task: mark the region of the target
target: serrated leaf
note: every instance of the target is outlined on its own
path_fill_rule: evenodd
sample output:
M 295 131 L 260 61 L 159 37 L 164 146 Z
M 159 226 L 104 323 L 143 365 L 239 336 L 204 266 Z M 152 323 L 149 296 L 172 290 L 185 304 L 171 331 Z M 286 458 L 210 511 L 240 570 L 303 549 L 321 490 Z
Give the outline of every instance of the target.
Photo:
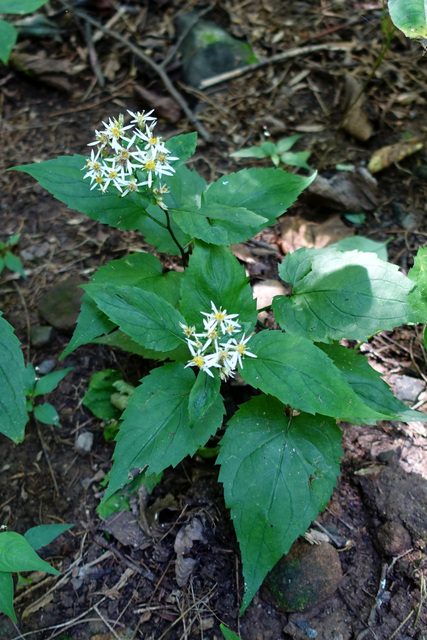
M 35 11 L 41 7 L 46 4 L 47 0 L 0 0 L 0 13 L 5 14 L 16 14 L 23 15 Z
M 253 336 L 250 343 L 250 351 L 258 357 L 244 359 L 244 366 L 239 371 L 246 382 L 268 394 L 274 395 L 282 402 L 298 410 L 313 414 L 317 413 L 336 418 L 349 419 L 356 415 L 366 423 L 382 419 L 382 415 L 367 407 L 351 388 L 341 375 L 339 370 L 323 352 L 309 340 L 299 336 L 281 333 L 280 331 L 264 331 Z
M 210 244 L 219 245 L 238 243 L 254 235 L 259 229 L 268 224 L 268 220 L 242 207 L 232 207 L 225 205 L 211 204 L 203 205 L 199 209 L 179 210 L 174 213 L 173 218 L 183 231 L 189 235 Z
M 118 419 L 122 412 L 112 405 L 111 400 L 111 395 L 118 390 L 112 385 L 117 381 L 123 379 L 119 370 L 107 369 L 93 374 L 90 380 L 88 390 L 83 398 L 82 403 L 87 408 L 97 417 L 104 420 Z
M 382 242 L 378 242 L 363 236 L 349 236 L 338 241 L 328 246 L 328 249 L 332 249 L 340 251 L 352 251 L 356 250 L 362 252 L 370 252 L 375 253 L 381 260 L 388 261 L 388 253 L 387 249 L 388 241 Z
M 45 546 L 46 546 L 56 538 L 66 531 L 75 526 L 71 524 L 51 524 L 49 525 L 40 525 L 28 529 L 24 535 L 25 540 L 30 544 L 32 548 L 36 551 Z
M 175 171 L 195 153 L 197 142 L 197 132 L 193 132 L 188 134 L 182 134 L 173 137 L 165 141 L 165 147 L 170 153 L 170 157 L 178 157 L 178 160 L 173 161 L 173 167 Z
M 37 180 L 41 186 L 51 193 L 54 197 L 68 205 L 71 209 L 75 209 L 104 224 L 123 229 L 140 229 L 140 224 L 145 217 L 145 211 L 150 202 L 144 198 L 141 193 L 131 193 L 121 198 L 119 192 L 104 193 L 97 189 L 91 190 L 90 182 L 83 179 L 84 174 L 82 170 L 85 166 L 87 158 L 78 154 L 72 156 L 61 156 L 55 159 L 33 164 L 14 167 L 15 170 L 27 173 Z
M 161 352 L 167 352 L 177 348 L 182 344 L 183 340 L 180 322 L 185 324 L 185 319 L 174 307 L 163 298 L 151 292 L 135 287 L 122 286 L 118 287 L 109 286 L 108 291 L 103 288 L 92 286 L 85 286 L 88 292 L 102 311 L 125 333 L 142 346 L 154 349 Z
M 14 334 L 12 326 L 2 317 L 0 311 L 0 432 L 11 439 L 15 444 L 22 442 L 28 417 L 26 407 L 25 388 L 26 370 L 23 356 L 19 341 Z
M 77 321 L 74 333 L 69 343 L 60 358 L 64 358 L 77 348 L 92 341 L 99 336 L 107 334 L 117 326 L 107 318 L 108 317 L 99 309 L 94 300 L 92 300 L 88 294 L 84 293 L 81 299 L 80 312 Z
M 57 426 L 61 426 L 59 416 L 55 408 L 49 403 L 45 403 L 40 405 L 35 406 L 33 410 L 34 416 L 36 419 L 45 424 Z
M 176 466 L 186 455 L 194 455 L 199 446 L 203 446 L 221 425 L 224 412 L 222 399 L 219 395 L 208 412 L 191 428 L 189 427 L 188 400 L 195 379 L 194 372 L 178 363 L 169 363 L 152 371 L 142 382 L 131 397 L 129 404 L 122 417 L 123 421 L 116 439 L 117 443 L 113 457 L 114 461 L 109 485 L 104 500 L 108 498 L 128 481 L 128 476 L 133 469 L 147 470 L 147 474 L 160 473 L 169 466 Z
M 16 624 L 17 620 L 16 615 L 13 606 L 13 594 L 14 590 L 13 585 L 13 581 L 11 573 L 5 572 L 0 572 L 0 612 L 3 613 L 13 620 Z
M 188 325 L 202 326 L 202 317 L 201 312 L 211 312 L 211 302 L 226 309 L 228 313 L 239 313 L 239 321 L 247 332 L 252 330 L 256 322 L 256 302 L 253 298 L 253 294 L 243 267 L 228 247 L 217 247 L 197 241 L 189 261 L 189 265 L 184 274 L 182 282 L 182 294 L 180 308 L 186 319 Z
M 189 424 L 191 426 L 201 419 L 215 402 L 220 392 L 220 379 L 218 375 L 212 377 L 202 372 L 200 372 L 190 392 L 188 409 L 189 415 Z
M 230 422 L 222 441 L 218 462 L 221 466 L 219 480 L 223 483 L 226 505 L 230 510 L 241 552 L 245 585 L 245 594 L 242 606 L 242 613 L 255 594 L 267 574 L 282 556 L 288 552 L 295 539 L 306 531 L 312 521 L 328 502 L 339 474 L 339 462 L 342 452 L 340 443 L 341 433 L 333 420 L 320 416 L 312 416 L 302 413 L 291 420 L 285 416 L 285 406 L 272 396 L 258 396 L 241 406 Z
M 62 370 L 52 372 L 44 376 L 37 381 L 34 392 L 34 397 L 47 394 L 54 390 L 61 380 L 71 371 L 72 371 L 73 367 L 69 367 Z
M 381 377 L 380 373 L 374 370 L 369 364 L 367 358 L 353 350 L 349 349 L 337 344 L 331 345 L 319 345 L 322 350 L 331 358 L 343 377 L 365 404 L 377 412 L 383 414 L 383 419 L 392 420 L 400 420 L 405 422 L 418 421 L 427 421 L 427 415 L 410 409 L 393 395 L 389 387 Z M 360 423 L 356 415 L 349 420 L 354 423 Z
M 364 341 L 371 335 L 380 330 L 389 330 L 411 320 L 414 314 L 410 304 L 409 293 L 414 286 L 412 282 L 400 272 L 397 266 L 380 260 L 375 254 L 355 251 L 342 253 L 327 249 L 311 252 L 311 271 L 307 272 L 307 257 L 304 249 L 294 252 L 292 261 L 296 261 L 298 256 L 305 268 L 306 275 L 301 279 L 291 281 L 293 288 L 291 297 L 278 296 L 273 299 L 273 309 L 276 320 L 287 332 L 309 337 L 313 340 L 326 343 L 346 338 Z M 289 271 L 286 266 L 287 256 L 278 270 L 281 278 L 285 280 Z
M 184 362 L 188 360 L 189 351 L 187 345 L 184 343 L 176 349 L 170 351 L 162 352 L 146 348 L 136 342 L 131 338 L 120 330 L 117 330 L 107 335 L 93 340 L 92 342 L 96 344 L 103 344 L 112 347 L 117 347 L 128 352 L 139 355 L 146 359 L 151 360 L 163 361 L 167 359 Z
M 287 209 L 297 198 L 301 193 L 314 179 L 315 175 L 305 178 L 286 172 L 280 169 L 248 169 L 224 176 L 210 185 L 204 197 L 205 205 L 224 205 L 244 208 L 267 219 L 269 224 L 273 224 L 278 216 L 284 213 Z M 263 224 L 259 230 L 268 225 Z
M 396 26 L 408 37 L 412 39 L 427 39 L 427 8 L 425 0 L 412 0 L 409 2 L 406 0 L 389 0 L 388 5 L 391 19 Z
M 41 559 L 23 536 L 15 532 L 4 531 L 6 532 L 0 532 L 0 571 L 5 572 L 38 571 L 42 571 L 56 575 L 60 573 L 46 562 Z
M 414 310 L 414 314 L 413 321 L 419 323 L 427 323 L 427 248 L 420 247 L 415 258 L 414 265 L 408 273 L 408 278 L 416 283 L 416 287 L 411 291 L 410 296 L 411 303 Z

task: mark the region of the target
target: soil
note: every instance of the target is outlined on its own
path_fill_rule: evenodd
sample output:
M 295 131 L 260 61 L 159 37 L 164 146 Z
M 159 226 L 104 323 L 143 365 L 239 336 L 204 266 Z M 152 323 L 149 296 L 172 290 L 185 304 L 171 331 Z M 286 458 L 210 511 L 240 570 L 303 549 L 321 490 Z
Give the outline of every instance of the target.
M 57 366 L 74 368 L 49 398 L 60 414 L 61 429 L 29 422 L 24 442 L 17 447 L 1 435 L 0 488 L 0 523 L 20 533 L 41 523 L 71 523 L 75 526 L 42 551 L 61 572 L 59 579 L 42 573 L 16 591 L 17 626 L 0 615 L 0 639 L 71 639 L 75 640 L 221 638 L 220 621 L 247 640 L 312 639 L 324 640 L 404 639 L 427 637 L 426 589 L 427 483 L 427 429 L 423 424 L 379 423 L 375 428 L 343 424 L 342 474 L 327 509 L 316 520 L 337 543 L 344 579 L 332 597 L 303 613 L 281 613 L 259 592 L 243 616 L 239 617 L 243 585 L 237 541 L 224 502 L 215 462 L 195 458 L 167 471 L 147 502 L 157 516 L 149 535 L 134 527 L 139 505 L 133 504 L 132 523 L 120 522 L 115 536 L 97 514 L 103 476 L 109 472 L 114 444 L 104 441 L 104 425 L 81 404 L 92 373 L 107 368 L 119 368 L 128 382 L 136 383 L 154 364 L 102 345 L 86 345 L 59 362 L 70 335 L 56 328 L 47 345 L 36 348 L 29 343 L 30 328 L 43 322 L 37 308 L 48 288 L 72 276 L 86 282 L 97 267 L 136 249 L 152 250 L 137 232 L 109 229 L 57 202 L 26 174 L 2 171 L 1 239 L 20 231 L 19 251 L 33 251 L 33 257 L 24 259 L 27 280 L 6 270 L 0 275 L 1 308 L 23 345 L 26 361 L 38 365 L 52 359 Z M 250 43 L 259 59 L 311 44 L 343 45 L 285 59 L 219 85 L 221 90 L 186 91 L 180 82 L 179 55 L 166 69 L 211 136 L 210 143 L 200 137 L 194 165 L 209 181 L 243 166 L 269 166 L 268 161 L 230 160 L 229 153 L 238 148 L 298 133 L 302 135 L 297 148 L 311 150 L 310 164 L 328 178 L 340 163 L 366 164 L 374 150 L 409 136 L 425 137 L 426 60 L 419 45 L 396 33 L 380 67 L 370 76 L 383 46 L 381 2 L 341 3 L 252 0 L 237 4 L 226 1 L 214 4 L 205 17 Z M 152 71 L 106 33 L 96 44 L 97 64 L 107 81 L 101 89 L 90 61 L 83 20 L 61 12 L 61 4 L 52 0 L 45 10 L 59 26 L 58 39 L 20 39 L 9 67 L 0 66 L 0 96 L 3 168 L 87 151 L 86 145 L 102 121 L 123 112 L 164 105 L 159 126 L 164 137 L 194 130 Z M 377 203 L 356 232 L 376 240 L 389 240 L 389 259 L 407 272 L 419 247 L 425 243 L 426 157 L 422 151 L 377 174 Z M 175 43 L 174 17 L 199 6 L 195 2 L 163 1 L 125 4 L 98 0 L 84 4 L 92 17 L 130 37 L 160 64 Z M 371 363 L 386 377 L 404 373 L 425 382 L 427 374 L 420 327 L 408 327 L 373 338 L 366 348 Z M 246 245 L 253 259 L 245 261 L 252 284 L 276 278 L 283 242 L 279 223 Z M 365 108 L 374 135 L 362 142 L 340 126 L 343 116 L 342 99 L 345 75 L 352 74 L 364 86 Z M 189 553 L 195 563 L 187 584 L 177 586 L 175 543 L 178 532 L 190 523 L 202 532 Z M 287 215 L 320 221 L 330 215 L 329 207 L 303 196 Z M 83 431 L 94 434 L 93 448 L 86 456 L 75 450 L 76 439 Z M 43 74 L 28 60 L 44 61 Z M 165 267 L 177 266 L 162 255 Z M 141 87 L 152 93 L 141 99 Z

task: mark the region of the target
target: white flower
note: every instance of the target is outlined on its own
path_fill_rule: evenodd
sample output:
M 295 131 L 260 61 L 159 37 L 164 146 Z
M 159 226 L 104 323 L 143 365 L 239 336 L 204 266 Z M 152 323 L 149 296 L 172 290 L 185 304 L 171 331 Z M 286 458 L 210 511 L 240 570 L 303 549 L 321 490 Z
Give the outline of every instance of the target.
M 128 114 L 134 118 L 131 121 L 132 124 L 135 124 L 142 129 L 146 124 L 147 121 L 151 121 L 154 123 L 150 126 L 155 126 L 156 122 L 156 118 L 151 116 L 155 109 L 153 109 L 146 114 L 145 111 L 139 112 L 132 112 L 128 110 Z
M 129 129 L 133 128 L 131 124 L 124 126 L 124 119 L 121 114 L 118 119 L 114 118 L 113 119 L 109 118 L 109 123 L 107 124 L 103 122 L 105 129 L 103 133 L 107 135 L 109 139 L 111 147 L 116 151 L 121 151 L 121 146 L 119 140 L 122 138 L 126 138 L 128 140 L 125 135 L 125 131 Z
M 231 368 L 236 368 L 237 362 L 242 369 L 243 367 L 242 358 L 247 356 L 251 357 L 256 358 L 257 356 L 249 351 L 246 346 L 251 337 L 251 335 L 245 338 L 245 333 L 242 337 L 238 342 L 234 337 L 230 339 L 225 347 L 229 347 L 231 351 L 231 362 L 234 366 Z
M 215 354 L 207 355 L 203 355 L 200 350 L 195 351 L 191 344 L 191 343 L 188 339 L 187 342 L 188 346 L 193 357 L 189 361 L 185 366 L 185 368 L 195 366 L 206 373 L 211 377 L 214 377 L 214 375 L 210 370 L 210 366 L 216 366 L 214 363 L 215 357 L 213 360 L 212 356 L 215 356 Z

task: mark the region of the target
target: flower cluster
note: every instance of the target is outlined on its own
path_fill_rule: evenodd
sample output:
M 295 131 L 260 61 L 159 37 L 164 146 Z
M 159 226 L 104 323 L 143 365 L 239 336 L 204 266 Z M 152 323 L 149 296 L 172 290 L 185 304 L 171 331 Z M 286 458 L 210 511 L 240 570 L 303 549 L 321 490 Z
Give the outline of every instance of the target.
M 227 314 L 226 310 L 219 309 L 211 302 L 212 313 L 202 312 L 203 318 L 204 331 L 197 334 L 195 326 L 188 326 L 180 323 L 192 357 L 185 367 L 195 366 L 214 378 L 211 368 L 218 368 L 220 379 L 225 380 L 234 376 L 238 364 L 243 369 L 242 359 L 246 356 L 258 357 L 247 349 L 247 344 L 251 336 L 245 337 L 244 333 L 240 339 L 231 336 L 241 332 L 241 326 L 238 321 L 238 314 Z
M 86 170 L 84 177 L 91 180 L 91 190 L 97 187 L 105 193 L 110 185 L 114 186 L 120 192 L 122 197 L 129 193 L 138 191 L 140 186 L 146 186 L 151 189 L 154 177 L 171 176 L 175 170 L 169 163 L 179 159 L 170 155 L 161 137 L 156 137 L 154 131 L 156 120 L 151 109 L 148 113 L 127 111 L 132 117 L 131 123 L 125 126 L 123 114 L 117 118 L 110 118 L 108 123 L 103 122 L 104 129 L 100 131 L 95 130 L 95 140 L 88 145 L 96 148 L 91 150 L 91 154 L 82 170 Z M 168 188 L 160 184 L 153 192 L 160 206 L 164 206 L 161 195 L 168 192 Z

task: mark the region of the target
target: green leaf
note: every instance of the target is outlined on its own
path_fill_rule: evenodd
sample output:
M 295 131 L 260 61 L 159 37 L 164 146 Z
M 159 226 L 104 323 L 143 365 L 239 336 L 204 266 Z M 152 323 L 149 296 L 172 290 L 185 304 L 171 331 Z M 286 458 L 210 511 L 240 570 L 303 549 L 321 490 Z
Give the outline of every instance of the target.
M 390 241 L 378 242 L 363 236 L 349 236 L 338 241 L 328 246 L 328 249 L 332 249 L 340 251 L 350 251 L 357 250 L 361 252 L 370 252 L 375 253 L 381 260 L 388 261 L 388 256 L 387 246 Z
M 55 408 L 49 403 L 45 403 L 40 405 L 35 406 L 33 410 L 34 416 L 36 419 L 45 424 L 57 426 L 61 426 L 59 416 Z
M 44 376 L 38 380 L 35 387 L 34 396 L 35 397 L 42 395 L 47 394 L 54 390 L 59 383 L 74 367 L 69 367 L 62 370 L 52 372 Z
M 4 20 L 0 19 L 0 59 L 4 65 L 7 65 L 9 57 L 15 44 L 17 39 L 18 33 L 14 26 L 10 24 Z
M 66 531 L 75 526 L 71 524 L 51 524 L 49 525 L 40 525 L 28 529 L 24 535 L 25 540 L 30 544 L 32 548 L 36 551 L 45 546 L 46 546 L 56 538 Z
M 408 276 L 412 281 L 416 283 L 416 286 L 410 294 L 411 303 L 414 310 L 414 316 L 413 321 L 419 323 L 427 323 L 427 248 L 420 247 L 416 255 L 413 268 L 408 272 Z
M 275 153 L 276 147 L 273 143 L 264 143 L 264 144 L 256 146 L 247 147 L 236 151 L 230 154 L 230 157 L 235 158 L 253 158 L 262 159 L 267 157 L 271 157 L 272 154 Z
M 170 153 L 170 157 L 177 157 L 180 159 L 173 161 L 172 165 L 175 171 L 195 153 L 197 142 L 197 132 L 192 132 L 192 133 L 175 136 L 165 141 L 165 147 Z
M 406 422 L 417 421 L 427 421 L 427 415 L 410 409 L 393 395 L 389 387 L 381 377 L 380 373 L 374 370 L 370 365 L 367 358 L 353 350 L 337 344 L 319 346 L 331 359 L 339 370 L 342 376 L 365 404 L 377 412 L 383 414 L 383 419 L 392 420 L 398 420 Z M 354 423 L 360 423 L 356 415 L 350 421 Z
M 239 636 L 222 624 L 220 624 L 220 629 L 225 639 L 226 640 L 241 640 Z
M 301 151 L 297 152 L 289 152 L 283 153 L 280 157 L 281 162 L 290 166 L 294 166 L 310 170 L 312 169 L 307 161 L 311 154 L 311 151 Z
M 287 553 L 295 539 L 306 531 L 312 521 L 328 502 L 339 474 L 339 461 L 342 454 L 340 442 L 341 433 L 333 420 L 320 416 L 309 416 L 303 413 L 291 419 L 285 417 L 285 408 L 277 399 L 267 396 L 258 396 L 241 406 L 230 422 L 222 440 L 218 462 L 221 466 L 219 480 L 223 483 L 226 505 L 230 510 L 241 552 L 245 585 L 245 593 L 241 613 L 247 607 L 266 575 L 283 555 Z
M 178 348 L 171 351 L 161 352 L 151 349 L 146 348 L 136 342 L 131 338 L 120 330 L 116 330 L 108 335 L 93 340 L 92 343 L 107 345 L 111 347 L 117 347 L 128 352 L 139 355 L 146 359 L 151 360 L 163 361 L 167 359 L 184 362 L 188 360 L 189 351 L 186 344 L 182 343 Z
M 86 156 L 75 155 L 73 156 L 61 156 L 55 159 L 33 164 L 17 166 L 13 169 L 27 173 L 37 180 L 41 186 L 51 193 L 54 197 L 68 205 L 71 209 L 75 209 L 104 224 L 123 229 L 140 229 L 140 225 L 146 216 L 145 211 L 150 202 L 139 193 L 132 193 L 122 198 L 118 191 L 104 193 L 97 189 L 91 190 L 90 182 L 83 179 L 83 170 L 87 160 Z
M 31 13 L 46 4 L 47 0 L 0 0 L 0 14 L 17 14 L 22 15 L 26 14 Z
M 0 311 L 0 432 L 7 436 L 16 444 L 24 439 L 25 426 L 28 420 L 26 405 L 25 390 L 26 370 L 23 356 L 19 341 L 14 334 L 12 326 L 2 317 Z
M 13 591 L 14 593 L 13 581 L 11 573 L 7 572 L 0 572 L 0 611 L 6 615 L 10 618 L 16 623 L 17 621 L 16 615 L 13 606 Z
M 201 312 L 211 312 L 211 302 L 226 309 L 228 313 L 239 313 L 239 321 L 247 332 L 255 326 L 257 315 L 255 301 L 243 267 L 228 247 L 218 247 L 197 242 L 189 261 L 189 265 L 184 274 L 182 282 L 182 295 L 180 308 L 186 319 L 188 325 L 202 326 L 202 317 Z
M 336 418 L 349 419 L 356 415 L 366 423 L 382 419 L 382 415 L 367 407 L 342 377 L 339 370 L 323 352 L 309 340 L 295 335 L 285 334 L 279 331 L 265 331 L 252 336 L 250 343 L 250 351 L 258 357 L 244 359 L 244 365 L 240 372 L 245 381 L 264 392 L 275 396 L 284 403 L 298 410 L 313 414 L 318 413 Z
M 97 306 L 94 300 L 91 299 L 87 292 L 83 294 L 81 301 L 80 312 L 77 321 L 74 333 L 69 343 L 61 356 L 62 359 L 80 346 L 92 341 L 99 336 L 104 335 L 113 330 L 116 326 Z
M 276 146 L 277 153 L 282 154 L 290 150 L 294 145 L 301 137 L 302 136 L 298 134 L 293 136 L 283 138 L 279 140 Z
M 200 420 L 207 412 L 217 399 L 220 391 L 220 379 L 218 375 L 212 377 L 200 371 L 190 392 L 188 409 L 189 413 L 189 422 L 191 426 Z
M 38 571 L 42 571 L 56 575 L 60 572 L 55 569 L 49 564 L 41 559 L 23 536 L 15 532 L 4 531 L 6 532 L 0 532 L 0 571 L 5 572 Z
M 222 399 L 219 395 L 206 414 L 189 429 L 188 399 L 195 380 L 194 372 L 178 363 L 169 363 L 152 371 L 142 382 L 131 397 L 129 404 L 123 415 L 123 422 L 118 433 L 110 482 L 104 500 L 108 498 L 128 481 L 129 475 L 134 469 L 145 470 L 150 474 L 154 473 L 158 474 L 169 466 L 176 466 L 186 455 L 194 455 L 199 446 L 203 446 L 221 425 L 224 412 Z
M 185 210 L 181 209 L 174 212 L 173 218 L 183 231 L 190 236 L 211 244 L 220 245 L 235 243 L 245 240 L 253 235 L 268 222 L 268 220 L 242 207 L 232 207 L 225 205 L 211 204 L 203 205 L 198 209 Z
M 117 381 L 123 379 L 120 371 L 111 369 L 107 369 L 93 374 L 90 380 L 88 390 L 83 398 L 82 403 L 87 408 L 97 417 L 103 420 L 119 419 L 121 412 L 111 404 L 111 395 L 117 391 L 113 384 Z
M 273 301 L 273 309 L 276 321 L 288 332 L 308 337 L 315 341 L 326 342 L 347 338 L 364 341 L 371 335 L 380 330 L 389 330 L 411 320 L 413 313 L 408 295 L 414 284 L 400 272 L 397 266 L 382 261 L 374 253 L 363 253 L 356 251 L 342 253 L 327 249 L 309 253 L 302 249 L 292 253 L 293 268 L 299 257 L 302 264 L 304 276 L 289 280 L 289 270 L 287 266 L 287 255 L 279 268 L 279 274 L 282 279 L 292 284 L 293 289 L 291 297 L 276 296 Z M 308 271 L 310 265 L 306 258 L 308 254 L 312 270 Z
M 286 172 L 280 169 L 257 169 L 253 168 L 226 175 L 210 185 L 205 195 L 205 205 L 226 205 L 230 207 L 243 208 L 267 219 L 269 224 L 273 224 L 278 216 L 284 213 L 303 191 L 314 179 L 315 175 L 305 178 Z M 265 227 L 264 223 L 259 230 Z
M 145 347 L 151 348 L 157 351 L 166 352 L 179 347 L 183 341 L 182 332 L 179 322 L 185 324 L 185 320 L 179 312 L 163 298 L 151 292 L 143 290 L 137 287 L 121 286 L 109 286 L 108 291 L 104 288 L 87 285 L 85 287 L 100 309 L 125 333 L 138 343 Z
M 5 262 L 3 258 L 1 256 L 0 259 L 0 275 L 5 267 Z
M 5 265 L 9 270 L 17 272 L 25 278 L 27 277 L 24 270 L 23 265 L 19 257 L 10 252 L 7 252 L 4 257 Z
M 409 2 L 406 0 L 388 0 L 388 5 L 391 19 L 395 25 L 408 37 L 412 39 L 427 39 L 427 6 L 424 0 L 412 0 Z

